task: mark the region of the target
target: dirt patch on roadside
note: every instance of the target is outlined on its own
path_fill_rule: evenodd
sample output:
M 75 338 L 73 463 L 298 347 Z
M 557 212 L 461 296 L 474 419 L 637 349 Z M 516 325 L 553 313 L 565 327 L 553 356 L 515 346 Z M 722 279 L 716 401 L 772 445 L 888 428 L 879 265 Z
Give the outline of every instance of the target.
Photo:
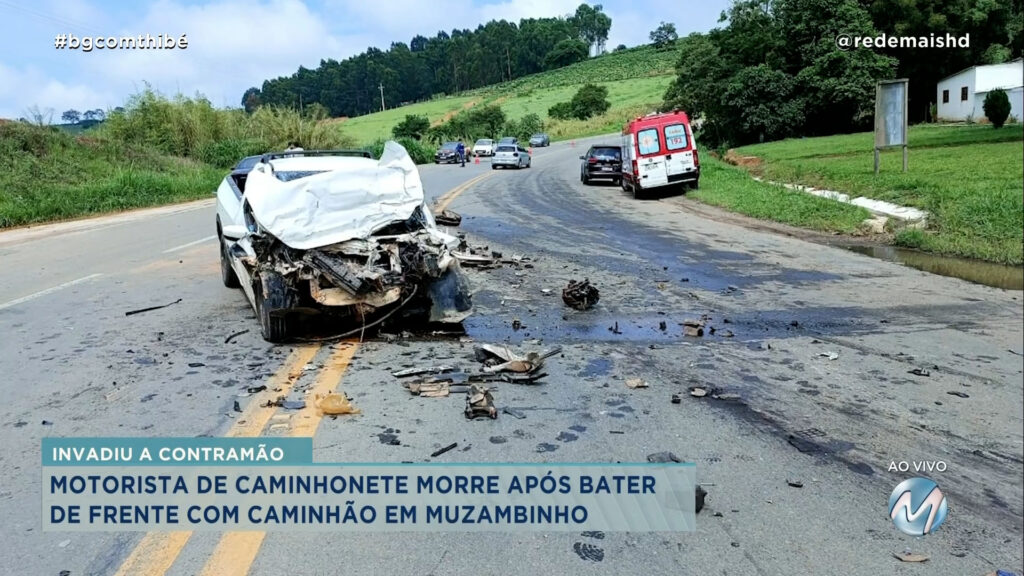
M 729 149 L 726 153 L 723 159 L 728 163 L 748 170 L 749 171 L 759 173 L 762 167 L 762 159 L 755 156 L 746 156 L 738 154 L 735 149 Z

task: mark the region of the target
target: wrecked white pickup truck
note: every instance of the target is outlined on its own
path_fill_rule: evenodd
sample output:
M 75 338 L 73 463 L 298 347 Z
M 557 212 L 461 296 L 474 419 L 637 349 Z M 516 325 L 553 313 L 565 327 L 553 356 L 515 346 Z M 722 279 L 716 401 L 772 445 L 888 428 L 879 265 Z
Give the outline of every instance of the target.
M 379 162 L 361 151 L 287 151 L 243 159 L 217 189 L 217 234 L 220 244 L 222 280 L 225 286 L 243 289 L 258 317 L 265 340 L 278 343 L 294 337 L 295 320 L 302 314 L 328 314 L 353 333 L 368 329 L 393 316 L 421 322 L 459 323 L 471 313 L 470 290 L 457 260 L 450 252 L 459 245 L 459 239 L 439 229 L 425 200 L 417 168 L 402 145 L 388 141 Z

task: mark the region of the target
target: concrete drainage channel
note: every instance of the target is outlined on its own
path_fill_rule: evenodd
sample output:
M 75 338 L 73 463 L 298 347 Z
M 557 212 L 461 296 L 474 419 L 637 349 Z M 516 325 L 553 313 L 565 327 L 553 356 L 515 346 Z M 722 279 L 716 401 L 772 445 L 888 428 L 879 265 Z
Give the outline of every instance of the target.
M 800 191 L 816 196 L 861 207 L 872 213 L 874 217 L 865 221 L 864 224 L 874 233 L 883 233 L 889 219 L 897 220 L 905 227 L 925 229 L 929 213 L 918 209 L 863 197 L 852 198 L 848 195 L 843 193 L 800 185 L 767 181 L 755 176 L 754 180 L 784 187 L 788 189 Z

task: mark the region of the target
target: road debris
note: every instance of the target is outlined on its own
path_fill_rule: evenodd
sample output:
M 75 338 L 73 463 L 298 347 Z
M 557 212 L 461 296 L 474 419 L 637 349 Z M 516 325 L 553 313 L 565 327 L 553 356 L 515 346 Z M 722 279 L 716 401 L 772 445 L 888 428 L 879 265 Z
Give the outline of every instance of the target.
M 591 285 L 588 279 L 584 279 L 582 282 L 572 281 L 563 289 L 562 294 L 563 302 L 570 307 L 581 311 L 589 309 L 595 305 L 599 300 L 599 292 L 597 288 Z
M 235 399 L 233 406 L 234 411 L 237 412 L 242 412 L 242 410 L 240 406 L 240 403 L 236 400 Z
M 905 551 L 901 553 L 893 553 L 893 556 L 903 562 L 915 563 L 919 563 L 923 562 L 928 561 L 929 557 L 924 555 L 911 553 L 909 551 Z
M 442 210 L 440 214 L 435 214 L 434 217 L 435 221 L 438 225 L 445 226 L 456 227 L 460 225 L 463 217 L 458 213 L 447 209 L 446 210 Z
M 962 398 L 969 398 L 969 395 L 963 392 L 959 391 L 948 391 L 947 394 L 955 396 Z
M 485 344 L 474 347 L 474 356 L 478 362 L 484 363 L 483 371 L 488 374 L 492 374 L 500 372 L 509 372 L 521 375 L 529 375 L 522 377 L 514 377 L 510 375 L 505 379 L 510 382 L 517 381 L 533 381 L 540 377 L 539 372 L 544 363 L 544 360 L 562 352 L 561 345 L 544 352 L 530 352 L 524 355 L 517 354 L 505 346 Z
M 418 396 L 431 398 L 446 397 L 451 393 L 450 387 L 450 383 L 445 381 L 428 381 L 426 382 L 411 382 L 406 387 L 411 393 Z
M 647 456 L 647 461 L 650 463 L 668 463 L 670 462 L 679 463 L 683 462 L 674 453 L 666 451 L 664 452 L 654 453 Z
M 695 513 L 699 513 L 703 508 L 705 503 L 705 499 L 708 493 L 700 486 L 696 486 L 695 491 Z
M 734 337 L 734 333 L 730 330 L 725 330 L 721 332 L 721 336 L 725 338 L 730 338 Z
M 454 442 L 449 445 L 437 450 L 431 454 L 431 457 L 437 457 L 445 453 L 454 449 L 458 446 L 458 442 Z
M 196 368 L 203 367 L 207 366 L 204 363 L 200 362 L 190 362 L 192 363 L 188 363 L 188 367 L 191 368 Z
M 819 357 L 824 357 L 828 358 L 829 361 L 838 359 L 839 355 L 840 354 L 833 352 L 829 351 L 827 352 L 823 352 L 818 354 Z
M 649 387 L 648 383 L 640 378 L 631 378 L 626 380 L 626 384 L 630 389 L 645 388 Z
M 224 342 L 225 344 L 229 343 L 236 338 L 249 332 L 250 332 L 249 328 L 234 333 L 230 335 L 226 338 Z
M 710 391 L 708 388 L 700 386 L 689 387 L 689 391 L 691 396 L 698 397 L 704 397 L 709 395 Z
M 492 419 L 496 419 L 498 414 L 493 402 L 493 398 L 488 388 L 478 384 L 473 384 L 467 396 L 465 414 L 467 418 L 472 419 L 479 417 L 488 417 Z
M 513 408 L 507 407 L 502 409 L 502 413 L 503 412 L 514 417 L 518 419 L 525 419 L 527 416 L 520 411 Z
M 426 374 L 439 374 L 453 371 L 456 368 L 449 366 L 434 366 L 436 367 L 415 368 L 411 368 L 404 370 L 397 371 L 392 373 L 396 378 L 401 378 Z
M 673 394 L 671 398 L 671 403 L 676 404 L 680 404 L 681 402 L 681 395 L 679 394 Z
M 258 385 L 260 386 L 255 386 L 247 387 L 246 391 L 250 394 L 253 394 L 264 391 L 267 389 L 267 385 Z
M 125 313 L 125 316 L 129 316 L 169 307 L 170 306 L 182 302 L 180 297 L 177 301 L 171 302 L 167 304 L 150 307 L 129 311 Z
M 361 414 L 361 411 L 353 406 L 347 397 L 341 394 L 333 393 L 325 395 L 322 399 L 318 399 L 317 406 L 324 415 L 334 415 Z
M 801 488 L 803 487 L 803 483 L 801 481 L 797 480 L 793 480 L 787 479 L 787 483 L 790 487 L 797 488 Z
M 613 326 L 608 328 L 608 330 L 614 334 L 619 335 L 623 333 L 619 330 L 619 326 L 617 321 L 616 321 Z
M 930 377 L 930 373 L 928 370 L 920 368 L 915 368 L 907 372 L 910 374 L 925 377 Z
M 682 324 L 684 328 L 684 335 L 691 337 L 702 337 L 704 333 L 705 320 L 699 320 L 687 319 Z

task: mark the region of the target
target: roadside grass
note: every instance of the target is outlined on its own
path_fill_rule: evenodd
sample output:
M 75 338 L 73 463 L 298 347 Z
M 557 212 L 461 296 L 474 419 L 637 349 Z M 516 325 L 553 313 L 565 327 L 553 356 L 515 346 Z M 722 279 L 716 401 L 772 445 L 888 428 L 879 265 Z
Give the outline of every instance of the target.
M 0 124 L 0 180 L 0 229 L 21 225 L 211 197 L 224 172 L 206 164 L 164 155 L 147 148 L 120 146 L 84 136 L 77 137 L 55 128 L 30 126 L 20 123 Z
M 898 230 L 894 241 L 898 245 L 927 251 L 1016 265 L 1024 262 L 1022 239 L 1024 235 L 1024 132 L 1021 125 L 1009 125 L 997 130 L 988 125 L 940 126 L 912 126 L 909 135 L 909 171 L 902 173 L 902 153 L 899 149 L 881 153 L 880 174 L 874 175 L 871 133 L 794 140 L 743 147 L 736 150 L 738 155 L 759 157 L 762 161 L 756 170 L 769 180 L 808 185 L 919 208 L 930 212 L 927 230 Z
M 855 233 L 865 219 L 870 217 L 868 211 L 860 207 L 828 200 L 783 187 L 753 180 L 748 173 L 743 170 L 705 154 L 701 156 L 701 181 L 699 189 L 687 193 L 688 197 L 735 212 L 753 217 L 820 231 L 850 233 Z

